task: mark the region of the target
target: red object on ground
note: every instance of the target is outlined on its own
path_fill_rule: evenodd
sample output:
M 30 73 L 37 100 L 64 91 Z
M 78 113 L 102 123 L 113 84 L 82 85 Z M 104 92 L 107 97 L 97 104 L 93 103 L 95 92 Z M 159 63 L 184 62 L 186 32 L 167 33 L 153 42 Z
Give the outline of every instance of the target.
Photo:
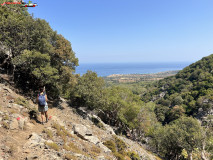
M 49 116 L 49 119 L 53 118 L 51 117 L 53 116 Z
M 20 120 L 20 117 L 18 117 L 17 120 Z

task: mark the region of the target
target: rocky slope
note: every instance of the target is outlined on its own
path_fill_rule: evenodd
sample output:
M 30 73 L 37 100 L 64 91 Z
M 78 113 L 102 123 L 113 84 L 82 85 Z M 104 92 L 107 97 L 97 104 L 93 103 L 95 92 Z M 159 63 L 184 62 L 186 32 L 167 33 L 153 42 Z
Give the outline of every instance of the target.
M 119 159 L 119 151 L 115 152 L 109 143 L 116 139 L 120 143 L 125 144 L 122 149 L 130 156 L 124 158 L 126 159 L 130 159 L 134 157 L 138 157 L 138 159 L 149 160 L 160 159 L 144 149 L 136 143 L 126 138 L 115 135 L 111 127 L 103 123 L 98 117 L 88 114 L 86 119 L 76 113 L 75 109 L 70 107 L 65 100 L 61 99 L 60 103 L 55 108 L 50 101 L 49 104 L 49 122 L 42 125 L 40 123 L 40 116 L 37 110 L 37 105 L 24 97 L 16 93 L 14 88 L 7 84 L 0 83 L 0 156 L 0 160 L 14 160 L 12 159 L 20 160 L 25 159 L 29 160 L 36 159 L 43 160 L 72 159 L 76 160 L 80 159 L 85 160 L 91 160 L 95 159 L 100 160 L 105 160 Z M 1 83 L 3 75 L 1 75 Z

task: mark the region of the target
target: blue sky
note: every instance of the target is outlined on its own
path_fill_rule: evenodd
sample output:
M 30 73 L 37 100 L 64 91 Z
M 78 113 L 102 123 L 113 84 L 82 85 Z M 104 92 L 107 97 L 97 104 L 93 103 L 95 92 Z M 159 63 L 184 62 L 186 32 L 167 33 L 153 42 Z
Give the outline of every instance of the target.
M 194 62 L 213 53 L 213 0 L 65 0 L 31 0 L 39 5 L 34 8 L 29 8 L 29 12 L 34 14 L 34 18 L 42 18 L 49 22 L 52 28 L 69 40 L 72 44 L 73 51 L 75 51 L 80 63 L 126 62 Z

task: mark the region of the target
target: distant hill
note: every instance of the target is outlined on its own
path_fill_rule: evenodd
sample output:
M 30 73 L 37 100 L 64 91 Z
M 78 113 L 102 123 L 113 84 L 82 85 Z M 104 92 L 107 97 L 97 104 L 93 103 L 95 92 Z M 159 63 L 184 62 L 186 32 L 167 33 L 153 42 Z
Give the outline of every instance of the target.
M 141 97 L 145 101 L 153 101 L 157 102 L 158 106 L 156 113 L 160 121 L 168 121 L 169 115 L 169 111 L 175 107 L 173 106 L 179 106 L 183 113 L 196 117 L 201 118 L 210 112 L 213 106 L 213 54 L 203 58 L 195 63 L 192 64 L 180 71 L 174 76 L 166 78 L 155 83 L 154 86 L 148 86 L 149 90 Z

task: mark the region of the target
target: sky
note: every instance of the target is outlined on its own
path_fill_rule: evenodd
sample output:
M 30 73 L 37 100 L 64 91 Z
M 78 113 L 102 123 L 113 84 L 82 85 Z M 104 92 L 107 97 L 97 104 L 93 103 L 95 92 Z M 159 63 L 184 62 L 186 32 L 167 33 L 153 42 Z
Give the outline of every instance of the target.
M 45 19 L 53 29 L 70 41 L 77 58 L 79 58 L 79 63 L 98 63 L 147 62 L 194 62 L 213 53 L 213 0 L 32 0 L 32 2 L 37 3 L 37 7 L 28 9 L 29 12 L 33 14 L 35 18 Z

